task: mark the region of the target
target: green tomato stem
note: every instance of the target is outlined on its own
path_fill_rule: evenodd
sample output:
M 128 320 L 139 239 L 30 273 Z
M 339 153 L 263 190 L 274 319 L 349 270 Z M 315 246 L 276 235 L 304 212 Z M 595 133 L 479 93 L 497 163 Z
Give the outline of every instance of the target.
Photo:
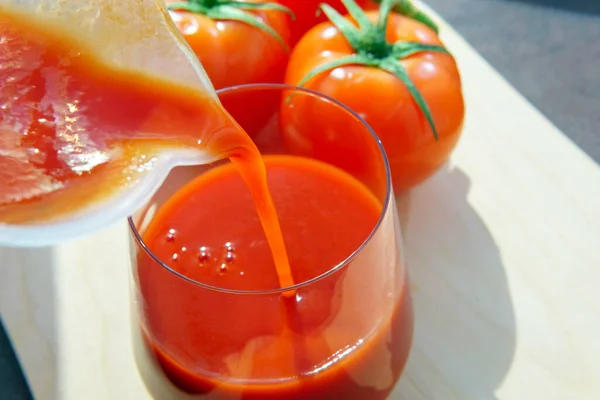
M 439 33 L 439 28 L 437 24 L 425 13 L 416 7 L 412 4 L 411 0 L 400 0 L 400 2 L 394 7 L 394 11 L 400 14 L 416 20 L 426 25 L 437 33 Z M 382 0 L 371 0 L 378 4 L 382 4 Z

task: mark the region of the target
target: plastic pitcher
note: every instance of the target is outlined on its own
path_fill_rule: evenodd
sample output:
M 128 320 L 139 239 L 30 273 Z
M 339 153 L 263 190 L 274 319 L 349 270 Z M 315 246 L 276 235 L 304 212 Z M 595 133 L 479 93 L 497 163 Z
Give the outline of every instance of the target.
M 94 49 L 94 56 L 113 65 L 186 86 L 213 98 L 217 105 L 216 112 L 221 109 L 216 94 L 202 66 L 173 24 L 162 0 L 0 0 L 0 11 L 15 12 L 31 21 L 54 24 Z M 153 159 L 152 167 L 136 181 L 121 188 L 102 200 L 47 221 L 40 221 L 12 223 L 0 220 L 0 245 L 23 246 L 40 246 L 49 245 L 89 233 L 111 224 L 133 213 L 138 206 L 146 202 L 159 187 L 171 169 L 180 165 L 199 165 L 215 161 L 215 156 L 197 149 L 183 148 L 159 152 Z M 23 125 L 14 119 L 17 108 L 11 105 L 15 85 L 8 82 L 18 79 L 5 73 L 6 81 L 0 83 L 0 189 L 4 188 L 5 192 L 16 185 L 10 175 L 10 165 L 28 162 L 27 155 L 15 150 L 14 142 L 22 133 Z M 17 63 L 31 62 L 31 55 L 25 50 L 19 54 L 7 54 L 0 49 L 0 71 Z M 54 113 L 60 113 L 61 107 L 54 104 Z M 26 85 L 17 87 L 24 93 L 27 89 Z M 0 41 L 5 40 L 0 29 Z M 94 186 L 85 189 L 93 192 Z M 0 195 L 0 212 L 3 206 Z M 42 202 L 35 206 L 44 207 Z

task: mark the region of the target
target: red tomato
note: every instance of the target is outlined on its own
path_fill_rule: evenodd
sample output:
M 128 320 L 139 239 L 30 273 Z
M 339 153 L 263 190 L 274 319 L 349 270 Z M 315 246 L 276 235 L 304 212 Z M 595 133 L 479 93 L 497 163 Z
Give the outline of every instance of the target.
M 283 79 L 289 55 L 289 39 L 290 35 L 287 16 L 283 11 L 275 9 L 252 9 L 233 4 L 221 5 L 213 0 L 190 0 L 183 3 L 187 7 L 178 7 L 169 11 L 173 21 L 202 63 L 209 77 L 216 89 L 247 83 L 270 82 L 280 83 Z M 231 19 L 243 12 L 256 21 L 267 25 L 279 36 L 279 40 L 265 29 L 254 26 L 247 22 Z M 166 5 L 182 4 L 180 0 L 166 0 Z M 246 2 L 261 3 L 273 3 L 268 0 L 246 0 Z
M 436 33 L 420 22 L 392 13 L 387 20 L 387 27 L 382 27 L 380 39 L 386 46 L 372 46 L 359 49 L 361 43 L 352 45 L 333 23 L 320 24 L 308 32 L 297 45 L 291 56 L 285 80 L 287 84 L 299 86 L 311 71 L 328 63 L 353 55 L 363 62 L 355 61 L 328 68 L 307 81 L 303 86 L 328 95 L 344 103 L 364 118 L 380 138 L 384 146 L 391 165 L 394 188 L 398 191 L 406 189 L 426 179 L 445 163 L 458 141 L 463 126 L 464 110 L 460 76 L 454 58 L 444 50 Z M 304 136 L 317 143 L 308 152 L 317 153 L 327 146 L 328 137 L 344 134 L 348 128 L 343 122 L 327 121 L 328 131 L 323 133 L 319 128 L 319 121 L 329 117 L 319 112 L 309 100 L 293 101 L 295 108 L 306 107 L 302 121 L 291 121 L 289 108 L 282 105 L 282 122 L 294 125 L 287 140 L 301 149 Z M 409 54 L 393 53 L 388 45 L 399 42 L 398 52 L 417 43 L 436 46 L 426 50 L 420 49 Z M 378 20 L 379 11 L 366 12 L 366 17 L 373 23 Z M 415 89 L 419 93 L 425 105 L 418 105 Z M 353 19 L 346 17 L 345 22 L 357 26 Z M 346 158 L 352 159 L 351 149 Z M 436 141 L 433 126 L 439 137 Z M 403 81 L 399 76 L 409 77 Z
M 321 13 L 317 17 L 317 12 L 321 3 L 325 3 L 330 5 L 340 13 L 345 13 L 345 8 L 340 0 L 278 0 L 281 4 L 289 8 L 295 15 L 295 19 L 291 23 L 291 35 L 290 44 L 295 45 L 306 32 L 319 23 L 327 21 L 327 18 Z M 379 7 L 370 0 L 357 0 L 358 4 L 364 8 L 375 9 Z

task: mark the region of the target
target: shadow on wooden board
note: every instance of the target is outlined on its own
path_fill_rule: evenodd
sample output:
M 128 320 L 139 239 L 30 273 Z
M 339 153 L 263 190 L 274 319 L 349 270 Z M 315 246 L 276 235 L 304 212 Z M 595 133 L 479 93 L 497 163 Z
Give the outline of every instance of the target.
M 469 399 L 486 400 L 496 399 L 496 391 L 503 381 L 512 363 L 515 351 L 516 322 L 505 270 L 499 250 L 484 221 L 469 203 L 470 180 L 461 170 L 447 167 L 423 184 L 398 198 L 399 212 L 403 229 L 406 254 L 415 308 L 415 338 L 407 368 L 391 399 L 398 400 L 465 400 Z
M 19 362 L 30 374 L 36 374 L 36 381 L 48 400 L 59 398 L 56 386 L 57 378 L 56 348 L 57 340 L 56 317 L 54 313 L 55 289 L 53 275 L 53 248 L 39 248 L 33 249 L 0 247 L 0 314 L 5 328 L 11 327 L 7 341 L 1 340 L 0 359 L 0 375 L 0 399 L 23 400 L 32 398 L 24 378 L 19 368 Z M 10 348 L 6 348 L 11 341 L 16 348 L 29 349 L 26 355 L 18 361 L 10 356 Z M 35 296 L 27 295 L 36 292 Z

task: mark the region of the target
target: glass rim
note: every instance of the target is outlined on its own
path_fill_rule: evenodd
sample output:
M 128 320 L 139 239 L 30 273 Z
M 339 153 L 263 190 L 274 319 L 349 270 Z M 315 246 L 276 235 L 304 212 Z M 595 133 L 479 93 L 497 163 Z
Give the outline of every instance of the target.
M 383 159 L 385 174 L 385 199 L 382 205 L 382 209 L 377 221 L 369 234 L 357 248 L 343 260 L 323 273 L 313 278 L 290 286 L 272 289 L 249 290 L 229 289 L 203 283 L 190 278 L 172 268 L 153 253 L 147 246 L 140 234 L 131 215 L 127 218 L 129 226 L 137 244 L 151 259 L 170 273 L 195 285 L 205 289 L 226 294 L 239 295 L 267 295 L 287 292 L 304 288 L 324 279 L 348 266 L 365 248 L 379 229 L 389 207 L 392 194 L 391 172 L 388 158 L 381 141 L 369 124 L 357 113 L 341 102 L 329 96 L 314 90 L 285 84 L 271 83 L 250 83 L 223 88 L 216 91 L 217 95 L 244 90 L 290 90 L 300 92 L 326 100 L 346 112 L 364 126 L 375 142 Z

